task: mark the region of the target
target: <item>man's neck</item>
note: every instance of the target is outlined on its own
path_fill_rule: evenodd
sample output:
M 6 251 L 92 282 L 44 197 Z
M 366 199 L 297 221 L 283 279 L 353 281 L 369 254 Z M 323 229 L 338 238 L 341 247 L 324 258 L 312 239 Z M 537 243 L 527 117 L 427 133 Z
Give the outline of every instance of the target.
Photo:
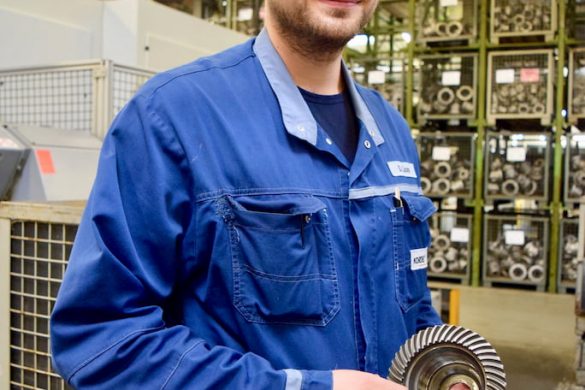
M 294 44 L 287 42 L 286 38 L 279 34 L 277 30 L 272 26 L 267 25 L 266 27 L 271 41 L 273 45 L 285 64 L 292 78 L 296 85 L 306 90 L 317 94 L 326 95 L 330 95 L 337 94 L 343 91 L 345 83 L 341 72 L 342 50 L 337 53 L 333 53 L 328 55 L 322 55 L 322 53 L 316 53 L 312 56 L 302 51 L 296 49 Z

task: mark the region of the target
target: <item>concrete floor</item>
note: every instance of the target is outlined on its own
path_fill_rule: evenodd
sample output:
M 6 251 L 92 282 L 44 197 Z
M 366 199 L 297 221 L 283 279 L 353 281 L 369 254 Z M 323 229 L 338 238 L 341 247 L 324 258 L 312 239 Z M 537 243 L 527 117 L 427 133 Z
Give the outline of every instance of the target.
M 566 388 L 562 385 L 574 381 L 574 364 L 577 338 L 575 334 L 574 295 L 567 295 L 540 293 L 531 291 L 488 288 L 473 288 L 462 286 L 457 286 L 461 293 L 460 304 L 460 325 L 471 329 L 482 335 L 495 347 L 502 359 L 507 373 L 509 390 L 552 390 Z

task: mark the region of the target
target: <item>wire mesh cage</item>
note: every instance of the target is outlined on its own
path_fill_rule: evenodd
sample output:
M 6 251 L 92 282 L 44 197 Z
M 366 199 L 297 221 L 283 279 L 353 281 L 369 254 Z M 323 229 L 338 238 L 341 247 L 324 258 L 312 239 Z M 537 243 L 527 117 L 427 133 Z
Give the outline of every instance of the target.
M 566 219 L 561 221 L 559 248 L 558 277 L 558 284 L 561 290 L 565 292 L 568 289 L 573 289 L 576 287 L 579 244 L 578 240 L 579 234 L 579 226 L 578 219 Z
M 568 35 L 571 38 L 578 41 L 585 41 L 585 0 L 568 0 L 567 3 L 566 27 Z
M 31 125 L 92 132 L 94 135 L 103 136 L 114 115 L 118 112 L 144 82 L 154 74 L 154 72 L 115 64 L 110 61 L 93 61 L 78 64 L 28 68 L 0 71 L 0 118 L 6 123 Z
M 553 50 L 527 50 L 523 51 L 507 51 L 489 52 L 488 57 L 487 123 L 493 125 L 497 119 L 540 119 L 543 125 L 550 125 L 553 108 Z
M 471 119 L 476 117 L 477 66 L 477 54 L 451 54 L 449 55 L 438 55 L 420 56 L 420 81 L 419 89 L 421 93 L 418 108 L 418 117 L 419 123 L 423 123 L 428 119 Z
M 569 204 L 574 203 L 585 203 L 585 134 L 568 134 L 566 137 L 565 162 L 564 179 L 564 185 L 565 203 Z
M 64 381 L 54 372 L 51 361 L 50 344 L 50 318 L 71 250 L 83 207 L 58 206 L 44 205 L 30 208 L 23 204 L 11 206 L 5 202 L 0 209 L 0 241 L 8 239 L 9 244 L 6 249 L 8 259 L 4 259 L 4 248 L 0 248 L 0 261 L 9 263 L 9 312 L 4 317 L 9 323 L 9 359 L 10 387 L 22 389 L 64 389 L 68 388 Z
M 435 214 L 430 221 L 430 229 L 432 240 L 431 246 L 429 249 L 429 265 L 428 271 L 429 277 L 434 277 L 454 279 L 458 279 L 466 283 L 469 281 L 470 268 L 472 251 L 471 244 L 472 215 L 450 212 L 441 212 Z
M 519 134 L 506 131 L 498 132 L 489 131 L 487 135 L 486 142 L 486 160 L 484 176 L 484 195 L 486 200 L 491 201 L 501 199 L 507 200 L 514 199 L 527 199 L 543 201 L 547 201 L 549 194 L 549 177 L 550 149 L 551 137 L 548 133 L 526 134 Z
M 477 36 L 478 17 L 477 12 L 479 8 L 477 0 L 425 0 L 417 2 L 416 13 L 416 18 L 419 29 L 417 33 L 417 41 L 423 43 L 459 40 L 473 41 Z
M 391 58 L 352 58 L 349 63 L 350 69 L 355 80 L 361 84 L 374 89 L 381 93 L 386 100 L 401 112 L 403 112 L 404 104 L 403 106 L 405 86 L 405 62 L 403 58 L 395 57 Z
M 548 238 L 548 218 L 517 215 L 506 216 L 500 215 L 486 215 L 484 220 L 483 263 L 483 276 L 484 286 L 497 282 L 512 284 L 534 285 L 540 292 L 545 290 L 547 272 Z
M 580 118 L 585 118 L 585 48 L 575 48 L 570 50 L 569 69 L 569 120 L 573 122 Z
M 471 198 L 473 194 L 473 187 L 475 152 L 475 144 L 476 134 L 466 133 L 444 133 L 436 132 L 430 133 L 424 132 L 415 137 L 421 161 L 421 182 L 423 193 L 428 196 L 437 197 L 450 197 Z
M 543 36 L 547 42 L 552 40 L 557 29 L 557 4 L 556 0 L 491 0 L 490 37 L 493 42 L 497 43 L 503 38 L 508 38 L 532 36 Z

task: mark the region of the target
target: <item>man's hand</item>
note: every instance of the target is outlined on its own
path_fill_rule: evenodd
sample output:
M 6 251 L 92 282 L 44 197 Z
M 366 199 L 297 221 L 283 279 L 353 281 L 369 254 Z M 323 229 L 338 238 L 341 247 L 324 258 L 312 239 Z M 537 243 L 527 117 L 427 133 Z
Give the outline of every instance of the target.
M 406 387 L 384 379 L 376 375 L 359 371 L 349 370 L 333 370 L 333 390 L 407 390 Z

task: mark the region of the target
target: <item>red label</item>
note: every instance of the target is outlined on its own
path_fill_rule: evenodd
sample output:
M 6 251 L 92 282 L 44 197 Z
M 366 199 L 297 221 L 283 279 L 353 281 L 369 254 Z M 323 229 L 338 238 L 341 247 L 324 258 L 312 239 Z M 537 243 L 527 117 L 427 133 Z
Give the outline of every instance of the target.
M 37 149 L 36 154 L 40 170 L 42 174 L 54 174 L 55 170 L 52 157 L 50 150 L 42 149 Z
M 540 81 L 540 72 L 539 68 L 522 68 L 520 71 L 520 81 L 524 83 L 535 83 Z

